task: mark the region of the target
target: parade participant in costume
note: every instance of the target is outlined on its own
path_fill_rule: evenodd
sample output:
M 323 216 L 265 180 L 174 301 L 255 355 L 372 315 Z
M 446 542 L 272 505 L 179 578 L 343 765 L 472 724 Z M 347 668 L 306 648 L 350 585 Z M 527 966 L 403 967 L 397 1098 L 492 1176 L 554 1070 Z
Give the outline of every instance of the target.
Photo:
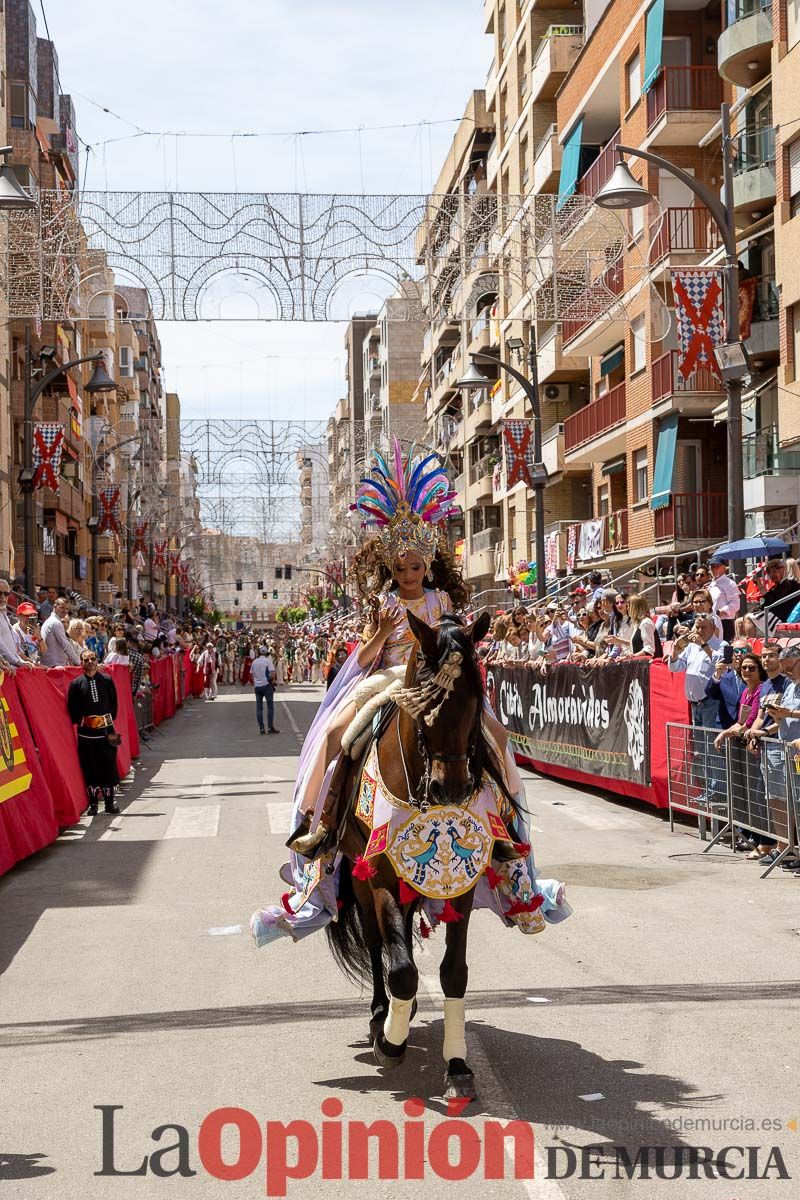
M 353 560 L 352 575 L 358 594 L 371 612 L 359 644 L 337 674 L 306 737 L 300 759 L 293 806 L 294 831 L 287 844 L 293 856 L 280 875 L 300 892 L 308 860 L 332 850 L 336 811 L 349 768 L 341 743 L 357 712 L 403 679 L 415 641 L 405 614 L 409 611 L 433 627 L 443 615 L 466 607 L 469 594 L 454 559 L 440 535 L 440 525 L 448 515 L 455 496 L 437 454 L 404 456 L 395 438 L 393 468 L 376 452 L 372 475 L 362 480 L 355 507 L 365 527 L 379 530 L 365 541 Z M 289 922 L 285 908 L 273 907 L 253 914 L 250 930 L 259 946 L 284 933 L 295 940 L 325 926 L 336 914 L 336 874 L 330 871 L 325 886 L 316 889 Z M 509 792 L 524 803 L 524 789 L 503 729 L 486 703 L 483 718 L 484 731 L 503 767 Z M 543 895 L 542 916 L 555 923 L 570 913 L 557 880 L 536 884 L 536 870 L 528 857 L 531 886 Z
M 119 782 L 117 763 L 117 750 L 120 740 L 113 723 L 117 713 L 117 692 L 112 678 L 98 672 L 97 656 L 93 651 L 85 649 L 80 657 L 84 672 L 72 681 L 68 690 L 67 705 L 72 723 L 78 726 L 77 741 L 79 760 L 89 798 L 88 814 L 97 814 L 99 799 L 103 797 L 105 813 L 116 813 L 120 811 L 114 799 L 114 790 Z

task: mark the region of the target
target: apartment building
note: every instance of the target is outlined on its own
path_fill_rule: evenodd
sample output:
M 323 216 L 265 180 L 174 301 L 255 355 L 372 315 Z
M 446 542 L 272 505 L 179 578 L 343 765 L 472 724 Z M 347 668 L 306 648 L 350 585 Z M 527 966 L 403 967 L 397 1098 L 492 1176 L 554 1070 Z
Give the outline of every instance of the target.
M 424 326 L 415 316 L 412 306 L 400 293 L 385 301 L 363 343 L 363 363 L 365 440 L 368 447 L 388 449 L 392 437 L 396 436 L 405 442 L 418 441 L 426 432 L 425 407 L 420 380 L 420 357 L 422 349 Z
M 8 299 L 5 288 L 0 288 L 0 570 L 10 576 L 16 573 L 13 542 L 14 527 L 12 493 L 12 441 L 13 431 L 10 407 L 10 344 L 8 324 Z M 0 260 L 5 261 L 8 245 L 8 222 L 4 220 L 0 224 Z M 6 88 L 0 88 L 0 109 L 3 132 L 7 133 Z M 5 22 L 0 19 L 0 63 L 6 63 L 6 39 Z
M 27 0 L 8 0 L 4 6 L 5 43 L 4 110 L 7 143 L 12 145 L 11 164 L 20 182 L 27 188 L 73 190 L 79 172 L 74 112 L 70 98 L 60 93 L 56 52 L 52 43 L 37 36 L 34 12 Z M 86 520 L 91 506 L 91 482 L 83 431 L 85 400 L 83 388 L 92 371 L 78 368 L 55 382 L 40 399 L 34 416 L 37 421 L 58 421 L 66 429 L 58 491 L 43 489 L 34 492 L 36 534 L 33 571 L 35 581 L 88 591 L 90 548 Z M 85 354 L 89 342 L 79 324 L 44 322 L 39 326 L 15 319 L 8 325 L 10 406 L 4 404 L 0 441 L 0 457 L 4 457 L 10 437 L 10 469 L 0 462 L 0 470 L 9 476 L 4 483 L 14 497 L 13 508 L 3 508 L 14 516 L 11 529 L 4 525 L 2 551 L 11 566 L 9 533 L 14 541 L 16 570 L 22 567 L 22 500 L 17 481 L 22 462 L 24 387 L 27 345 L 37 370 L 43 348 L 51 365 Z M 102 345 L 103 350 L 114 346 L 112 340 Z
M 356 527 L 350 515 L 350 506 L 353 502 L 358 480 L 363 472 L 368 448 L 365 424 L 365 395 L 369 398 L 372 368 L 369 356 L 365 354 L 365 344 L 376 324 L 377 312 L 355 314 L 348 323 L 344 340 L 346 355 L 345 371 L 346 395 L 339 400 L 326 428 L 330 509 L 330 534 L 328 540 L 328 560 L 337 563 L 351 556 L 356 543 Z

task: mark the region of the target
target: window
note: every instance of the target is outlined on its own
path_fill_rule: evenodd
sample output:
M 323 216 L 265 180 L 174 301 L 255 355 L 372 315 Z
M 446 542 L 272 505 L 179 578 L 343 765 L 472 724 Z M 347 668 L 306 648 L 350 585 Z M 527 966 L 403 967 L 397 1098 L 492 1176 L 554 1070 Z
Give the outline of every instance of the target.
M 640 98 L 641 94 L 641 61 L 638 49 L 626 65 L 626 107 L 629 111 Z
M 634 494 L 636 502 L 645 501 L 648 497 L 648 460 L 646 447 L 634 452 L 633 459 L 634 483 Z
M 794 305 L 788 310 L 787 315 L 792 348 L 793 364 L 793 376 L 794 380 L 800 380 L 800 303 Z
M 132 378 L 134 373 L 132 352 L 130 347 L 122 346 L 119 349 L 119 369 L 120 377 Z
M 631 321 L 631 351 L 632 375 L 645 368 L 646 362 L 645 327 L 645 314 L 640 314 Z
M 788 146 L 788 173 L 789 185 L 790 217 L 796 217 L 800 211 L 800 137 L 796 137 Z
M 605 484 L 598 488 L 598 505 L 597 516 L 607 516 L 610 510 L 609 493 L 609 485 Z
M 787 36 L 787 49 L 791 49 L 800 42 L 800 0 L 786 0 Z

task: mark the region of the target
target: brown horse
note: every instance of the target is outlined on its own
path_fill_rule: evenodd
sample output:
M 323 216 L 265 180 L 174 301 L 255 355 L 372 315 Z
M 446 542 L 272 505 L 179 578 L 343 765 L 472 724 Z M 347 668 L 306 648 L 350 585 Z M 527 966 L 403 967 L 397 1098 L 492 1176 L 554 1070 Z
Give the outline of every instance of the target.
M 378 737 L 378 763 L 383 780 L 391 793 L 415 806 L 465 803 L 488 773 L 510 801 L 500 765 L 484 738 L 481 723 L 485 687 L 474 650 L 488 630 L 489 616 L 484 614 L 469 628 L 457 617 L 446 616 L 433 628 L 408 612 L 408 621 L 419 647 L 409 661 L 405 683 L 406 694 L 427 697 L 430 703 L 413 717 L 414 705 L 399 706 L 384 723 Z M 381 1067 L 396 1067 L 404 1057 L 418 985 L 418 970 L 414 963 L 412 920 L 418 901 L 401 902 L 399 882 L 388 856 L 372 858 L 376 871 L 368 880 L 354 876 L 350 866 L 365 849 L 366 837 L 350 806 L 343 816 L 338 920 L 327 927 L 328 942 L 338 963 L 351 980 L 372 983 L 370 1037 L 375 1057 Z M 446 950 L 440 966 L 440 979 L 445 999 L 445 1098 L 475 1098 L 474 1075 L 467 1064 L 464 1034 L 464 1000 L 468 976 L 466 948 L 474 888 L 450 902 L 458 917 L 446 923 Z M 444 690 L 435 689 L 445 663 L 457 663 L 458 674 Z M 348 798 L 358 793 L 353 779 L 343 791 Z

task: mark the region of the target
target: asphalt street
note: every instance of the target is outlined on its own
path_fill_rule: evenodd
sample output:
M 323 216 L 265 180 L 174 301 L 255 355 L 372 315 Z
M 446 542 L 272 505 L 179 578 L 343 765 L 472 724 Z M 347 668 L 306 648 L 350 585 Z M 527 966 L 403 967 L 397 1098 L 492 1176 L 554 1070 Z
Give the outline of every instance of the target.
M 255 949 L 246 926 L 251 912 L 285 890 L 278 878 L 299 746 L 322 694 L 320 687 L 282 689 L 277 704 L 278 736 L 258 737 L 251 693 L 225 688 L 217 701 L 188 706 L 157 732 L 123 790 L 121 816 L 88 819 L 0 881 L 0 1180 L 13 1198 L 263 1197 L 280 1176 L 280 1134 L 274 1132 L 273 1177 L 266 1177 L 259 1132 L 269 1123 L 301 1122 L 303 1154 L 328 1120 L 327 1174 L 336 1176 L 335 1137 L 343 1137 L 345 1177 L 353 1122 L 392 1121 L 408 1145 L 422 1129 L 427 1147 L 424 1183 L 323 1179 L 321 1166 L 308 1180 L 288 1181 L 289 1196 L 352 1197 L 383 1195 L 474 1198 L 675 1197 L 795 1197 L 800 1173 L 800 1135 L 788 1123 L 800 1118 L 796 1055 L 800 974 L 800 880 L 779 871 L 762 880 L 758 866 L 722 850 L 707 854 L 688 825 L 670 834 L 666 820 L 645 806 L 527 775 L 536 859 L 544 874 L 566 879 L 574 917 L 529 939 L 480 913 L 471 927 L 467 1043 L 481 1098 L 464 1114 L 487 1154 L 487 1122 L 514 1119 L 534 1125 L 536 1179 L 486 1182 L 481 1165 L 462 1181 L 442 1180 L 432 1169 L 435 1130 L 444 1121 L 441 1005 L 437 982 L 442 930 L 418 954 L 424 983 L 406 1062 L 392 1073 L 377 1069 L 366 1040 L 369 1001 L 337 972 L 322 936 Z M 776 1145 L 794 1179 L 620 1178 L 609 1148 L 758 1146 L 761 1169 Z M 247 1110 L 246 1148 L 260 1163 L 240 1181 L 216 1179 L 199 1161 L 198 1129 L 221 1106 Z M 152 1136 L 164 1124 L 186 1128 L 188 1176 L 160 1177 L 151 1168 L 176 1169 L 178 1150 L 148 1163 L 146 1157 L 181 1139 L 174 1129 Z M 116 1105 L 113 1168 L 140 1175 L 103 1175 L 102 1106 Z M 582 1146 L 605 1148 L 588 1168 L 596 1178 L 579 1178 Z M 224 1161 L 236 1162 L 239 1142 L 229 1125 L 221 1141 Z M 402 1105 L 416 1096 L 426 1104 L 423 1116 L 410 1118 Z M 546 1178 L 548 1153 L 563 1178 Z M 474 1145 L 463 1131 L 453 1151 Z

